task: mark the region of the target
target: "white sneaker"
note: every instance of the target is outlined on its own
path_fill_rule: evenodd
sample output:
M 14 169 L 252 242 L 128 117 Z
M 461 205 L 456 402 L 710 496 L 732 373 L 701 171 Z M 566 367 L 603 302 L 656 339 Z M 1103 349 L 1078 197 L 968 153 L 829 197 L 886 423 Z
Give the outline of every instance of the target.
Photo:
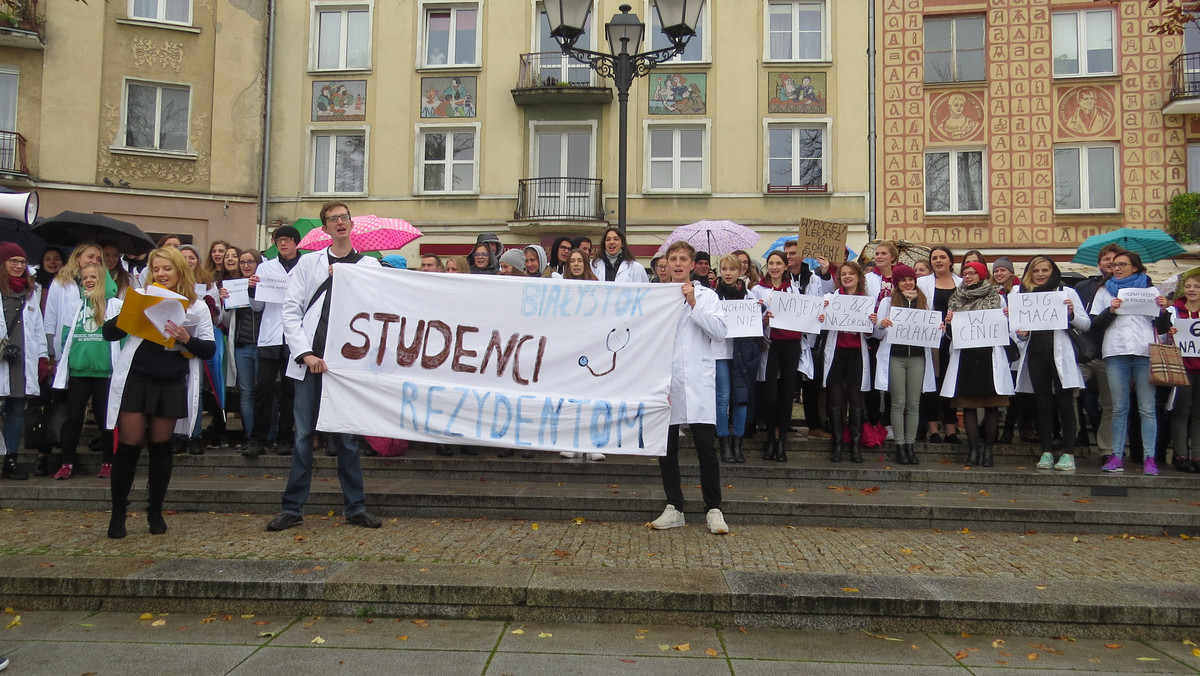
M 570 452 L 564 451 L 565 452 L 560 452 L 560 456 L 564 458 L 571 459 L 576 458 L 579 454 L 574 452 Z
M 650 523 L 652 528 L 661 530 L 681 527 L 685 526 L 685 518 L 683 513 L 676 510 L 673 505 L 667 505 L 663 513 L 656 519 Z
M 722 512 L 718 509 L 710 509 L 706 515 L 706 519 L 708 527 L 711 533 L 716 534 L 726 534 L 730 531 L 723 517 Z
M 1076 468 L 1072 455 L 1068 454 L 1061 455 L 1059 461 L 1054 466 L 1054 470 L 1070 471 L 1074 471 Z
M 595 462 L 601 462 L 606 460 L 605 455 L 600 453 L 589 453 L 587 456 L 587 460 Z
M 1044 452 L 1036 465 L 1037 469 L 1051 469 L 1054 464 L 1053 454 L 1049 452 Z
M 885 426 L 886 434 L 885 440 L 893 440 L 895 439 L 894 435 L 894 431 L 892 426 L 888 425 L 889 426 Z

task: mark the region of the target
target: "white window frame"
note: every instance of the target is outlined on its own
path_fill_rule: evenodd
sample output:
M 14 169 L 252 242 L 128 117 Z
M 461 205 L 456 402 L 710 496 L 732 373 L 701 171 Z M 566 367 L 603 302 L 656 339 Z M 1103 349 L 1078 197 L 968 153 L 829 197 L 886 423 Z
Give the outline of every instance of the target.
M 135 0 L 128 0 L 127 5 L 127 17 L 133 20 L 184 26 L 192 26 L 194 13 L 194 9 L 192 0 L 186 0 L 188 15 L 186 21 L 174 21 L 166 18 L 166 4 L 168 0 L 157 0 L 157 9 L 155 17 L 148 17 L 138 16 L 134 14 Z
M 1120 148 L 1119 144 L 1114 142 L 1103 142 L 1099 143 L 1065 144 L 1053 144 L 1052 153 L 1059 150 L 1076 149 L 1080 151 L 1079 173 L 1080 209 L 1060 209 L 1057 204 L 1057 185 L 1056 188 L 1054 214 L 1107 214 L 1118 213 L 1122 211 L 1121 198 L 1122 184 Z M 1108 148 L 1112 150 L 1113 156 L 1113 180 L 1114 206 L 1106 208 L 1090 208 L 1089 165 L 1083 156 L 1086 151 L 1093 148 Z M 1057 184 L 1058 170 L 1056 166 L 1051 169 L 1056 184 Z
M 1058 11 L 1052 13 L 1051 30 L 1052 39 L 1051 52 L 1051 70 L 1054 78 L 1108 77 L 1119 74 L 1119 46 L 1120 34 L 1118 30 L 1116 11 L 1108 8 Z M 1110 18 L 1110 28 L 1113 42 L 1112 51 L 1113 70 L 1109 71 L 1093 73 L 1087 71 L 1087 51 L 1086 47 L 1087 33 L 1086 15 L 1090 13 L 1107 13 Z M 1075 73 L 1053 73 L 1056 49 L 1053 44 L 1053 17 L 1069 14 L 1076 16 L 1076 56 L 1079 63 L 1079 71 Z
M 763 62 L 768 63 L 826 63 L 831 62 L 830 9 L 830 0 L 763 0 Z M 819 57 L 814 59 L 799 59 L 795 58 L 777 59 L 771 57 L 770 6 L 774 4 L 801 4 L 820 5 L 822 14 L 821 31 L 821 53 Z
M 598 25 L 597 8 L 598 0 L 592 0 L 592 10 L 589 20 L 590 29 L 585 39 L 575 46 L 592 51 L 600 51 L 599 43 L 604 40 L 604 23 L 607 19 L 599 16 L 600 21 Z M 531 12 L 533 19 L 530 36 L 530 54 L 542 54 L 542 48 L 539 43 L 542 27 L 541 21 L 544 10 L 544 3 L 540 0 L 531 0 Z M 589 79 L 587 86 L 596 87 L 607 87 L 606 81 L 602 78 L 592 69 L 586 67 L 564 54 L 562 57 L 563 61 L 576 67 L 582 66 Z M 603 49 L 607 52 L 607 45 Z M 553 50 L 558 51 L 557 46 Z
M 334 127 L 326 127 L 308 126 L 306 130 L 308 139 L 307 148 L 307 180 L 305 194 L 315 196 L 367 196 L 369 192 L 370 152 L 370 126 L 365 124 L 360 126 Z M 315 190 L 316 155 L 315 138 L 321 135 L 344 136 L 363 136 L 364 141 L 363 156 L 363 171 L 362 190 L 353 192 L 325 191 L 319 191 Z M 330 166 L 331 173 L 336 167 L 336 162 L 331 161 Z M 330 186 L 334 183 L 331 175 Z
M 334 0 L 323 2 L 313 2 L 310 7 L 309 60 L 309 71 L 325 73 L 332 72 L 363 72 L 372 70 L 374 27 L 374 0 L 367 0 L 359 2 L 342 2 Z M 368 28 L 366 50 L 366 65 L 351 67 L 319 68 L 320 36 L 320 13 L 334 11 L 343 11 L 343 20 L 341 24 L 340 49 L 339 61 L 344 64 L 346 57 L 348 22 L 345 18 L 347 12 L 356 11 L 366 11 Z
M 481 122 L 448 124 L 415 124 L 413 195 L 442 196 L 478 195 L 480 191 L 481 144 Z M 474 134 L 475 139 L 472 178 L 472 184 L 469 190 L 427 190 L 424 186 L 424 138 L 427 133 L 459 133 L 468 131 Z M 448 168 L 454 161 L 448 160 Z
M 961 83 L 982 82 L 987 81 L 987 14 L 969 13 L 964 14 L 936 15 L 924 16 L 922 30 L 923 35 L 927 24 L 931 21 L 949 21 L 951 26 L 950 42 L 951 46 L 949 52 L 954 73 L 949 80 L 934 80 L 922 79 L 925 84 Z M 958 20 L 974 18 L 983 19 L 983 37 L 984 43 L 981 47 L 983 57 L 982 70 L 978 79 L 959 78 L 958 58 L 960 50 L 958 43 Z M 928 52 L 927 42 L 922 53 L 927 56 Z M 975 51 L 974 48 L 968 47 L 963 50 Z
M 707 0 L 702 9 L 700 23 L 701 30 L 699 35 L 690 39 L 685 53 L 689 53 L 698 46 L 700 47 L 700 58 L 692 60 L 684 60 L 677 56 L 663 63 L 686 65 L 704 64 L 711 63 L 711 39 L 712 25 L 710 21 L 710 10 L 713 0 Z M 655 28 L 658 18 L 658 14 L 654 9 L 650 0 L 644 0 L 645 12 L 643 16 L 649 17 L 646 22 L 646 34 L 643 45 L 643 51 L 651 49 L 653 44 L 653 35 L 661 30 Z
M 792 118 L 763 118 L 763 192 L 767 193 L 771 184 L 770 164 L 771 160 L 770 147 L 770 133 L 773 128 L 789 127 L 793 129 L 819 129 L 823 132 L 821 166 L 822 178 L 826 188 L 825 192 L 812 191 L 816 194 L 828 194 L 833 192 L 831 176 L 832 164 L 831 151 L 834 147 L 832 141 L 833 118 L 829 117 L 821 118 L 806 118 L 799 120 Z M 791 158 L 793 165 L 798 160 L 793 154 Z
M 989 189 L 988 156 L 987 148 L 981 147 L 965 147 L 961 148 L 930 148 L 925 150 L 923 157 L 934 154 L 949 154 L 949 167 L 950 209 L 943 211 L 929 211 L 927 193 L 929 185 L 923 162 L 922 175 L 923 188 L 922 197 L 924 213 L 930 216 L 959 215 L 972 215 L 987 214 L 989 210 Z M 975 153 L 981 153 L 981 210 L 965 210 L 960 208 L 960 202 L 958 192 L 958 166 L 957 157 L 959 153 Z
M 21 76 L 19 67 L 11 64 L 0 65 L 0 74 L 16 76 L 17 80 L 16 91 L 13 114 L 13 128 L 9 130 L 0 129 L 0 131 L 8 131 L 17 132 L 19 121 L 19 114 L 21 98 Z
M 161 81 L 154 81 L 125 77 L 122 82 L 121 126 L 111 148 L 118 151 L 141 154 L 159 155 L 176 157 L 181 155 L 192 156 L 196 154 L 191 142 L 190 127 L 191 113 L 194 108 L 194 90 L 190 84 Z M 166 150 L 155 147 L 151 148 L 145 147 L 129 146 L 125 144 L 128 128 L 128 101 L 129 87 L 132 84 L 143 86 L 155 87 L 160 90 L 157 100 L 161 101 L 161 89 L 166 88 L 187 90 L 188 96 L 187 143 L 185 150 Z M 157 140 L 160 124 L 161 105 L 156 105 L 156 115 L 155 136 Z
M 471 1 L 421 0 L 419 4 L 420 22 L 418 38 L 417 69 L 447 69 L 478 68 L 482 67 L 482 40 L 484 17 L 484 0 Z M 451 10 L 451 19 L 450 46 L 446 55 L 448 61 L 444 64 L 435 64 L 427 62 L 426 58 L 429 24 L 429 12 L 438 10 Z M 456 11 L 462 9 L 472 9 L 476 11 L 476 20 L 474 62 L 465 64 L 456 64 L 451 61 L 455 43 L 454 18 Z
M 588 130 L 590 141 L 590 156 L 588 173 L 587 177 L 570 177 L 593 179 L 597 178 L 598 130 L 598 120 L 533 120 L 528 123 L 529 140 L 528 144 L 528 163 L 527 176 L 533 178 L 537 167 L 538 157 L 537 137 L 543 131 L 559 131 Z
M 687 122 L 643 120 L 643 194 L 711 194 L 711 118 Z M 651 131 L 665 128 L 678 130 L 702 128 L 704 133 L 702 156 L 701 187 L 697 189 L 661 188 L 653 188 L 651 184 Z M 674 156 L 673 185 L 679 185 L 678 165 L 679 158 Z

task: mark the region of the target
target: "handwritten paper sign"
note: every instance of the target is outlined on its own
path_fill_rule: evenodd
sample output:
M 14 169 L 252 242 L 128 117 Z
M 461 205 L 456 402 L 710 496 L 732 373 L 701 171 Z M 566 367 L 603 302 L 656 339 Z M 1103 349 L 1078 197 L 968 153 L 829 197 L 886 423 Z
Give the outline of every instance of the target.
M 153 305 L 146 307 L 144 311 L 145 316 L 165 339 L 173 340 L 166 332 L 166 326 L 169 321 L 179 326 L 185 325 L 185 313 L 182 301 L 175 299 L 167 298 Z
M 259 275 L 259 280 L 255 289 L 255 300 L 262 302 L 277 303 L 283 303 L 286 296 L 288 276 Z
M 940 347 L 940 343 L 944 332 L 941 328 L 942 318 L 940 311 L 892 307 L 888 316 L 894 325 L 887 328 L 888 338 L 892 344 L 936 348 Z
M 724 310 L 727 329 L 727 338 L 755 337 L 760 339 L 764 334 L 761 307 L 756 300 L 749 299 L 747 300 L 723 300 L 722 305 Z
M 1157 297 L 1161 294 L 1155 286 L 1143 289 L 1126 288 L 1119 290 L 1117 296 L 1122 302 L 1121 306 L 1114 313 L 1119 315 L 1135 315 L 1158 316 L 1161 310 L 1157 304 Z
M 230 279 L 222 282 L 222 288 L 228 292 L 228 297 L 223 300 L 223 304 L 226 309 L 240 308 L 249 306 L 248 279 Z
M 1007 345 L 1010 341 L 1008 319 L 1001 308 L 987 310 L 954 312 L 952 324 L 952 340 L 955 348 L 964 349 Z
M 1064 291 L 1050 292 L 1010 294 L 1008 298 L 1010 311 L 1009 318 L 1011 331 L 1031 331 L 1068 329 L 1068 310 L 1065 304 L 1068 294 Z
M 1178 330 L 1173 342 L 1181 349 L 1182 357 L 1200 357 L 1200 320 L 1192 319 L 1175 319 L 1173 325 Z
M 824 309 L 825 320 L 823 326 L 827 330 L 856 333 L 869 333 L 874 331 L 875 325 L 870 321 L 870 316 L 874 311 L 874 298 L 867 296 L 836 294 L 827 294 L 823 297 L 829 302 Z
M 848 225 L 813 219 L 803 218 L 799 222 L 798 252 L 799 258 L 809 258 L 824 257 L 832 263 L 838 263 L 845 259 L 845 247 L 848 230 Z
M 818 318 L 824 311 L 824 298 L 820 296 L 780 292 L 772 292 L 767 306 L 772 315 L 769 327 L 774 328 L 811 333 L 819 333 L 823 328 Z

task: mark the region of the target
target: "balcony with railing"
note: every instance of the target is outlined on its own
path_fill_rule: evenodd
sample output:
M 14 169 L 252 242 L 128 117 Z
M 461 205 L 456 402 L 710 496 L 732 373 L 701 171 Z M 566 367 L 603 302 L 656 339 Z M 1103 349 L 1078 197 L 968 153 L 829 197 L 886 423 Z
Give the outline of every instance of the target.
M 39 13 L 39 0 L 0 0 L 0 47 L 14 47 L 40 50 L 44 49 L 44 18 Z
M 580 63 L 558 51 L 521 54 L 519 76 L 516 85 L 511 91 L 515 102 L 520 105 L 585 103 L 584 104 L 608 103 L 612 101 L 612 91 L 600 77 L 586 64 Z
M 1163 109 L 1163 114 L 1191 114 L 1200 113 L 1200 53 L 1193 52 L 1181 54 L 1171 61 L 1171 88 L 1167 102 Z
M 29 172 L 26 162 L 26 140 L 20 133 L 8 131 L 0 131 L 0 175 L 9 175 L 28 176 Z
M 518 200 L 513 220 L 522 221 L 604 221 L 603 191 L 601 179 L 561 177 L 519 179 Z

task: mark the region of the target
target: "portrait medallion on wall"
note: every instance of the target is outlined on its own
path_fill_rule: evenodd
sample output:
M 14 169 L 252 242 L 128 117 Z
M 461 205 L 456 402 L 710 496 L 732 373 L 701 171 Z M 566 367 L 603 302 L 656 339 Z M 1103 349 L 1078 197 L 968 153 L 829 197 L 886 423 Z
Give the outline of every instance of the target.
M 312 82 L 312 95 L 311 122 L 366 121 L 366 80 L 321 80 Z
M 929 141 L 933 143 L 957 143 L 982 141 L 984 129 L 984 106 L 978 93 L 965 91 L 954 91 L 935 94 L 929 104 Z
M 1075 87 L 1057 89 L 1058 101 L 1056 120 L 1059 139 L 1115 137 L 1116 129 L 1115 85 L 1088 85 Z
M 655 72 L 648 78 L 649 102 L 648 113 L 654 115 L 686 115 L 706 113 L 707 88 L 707 73 L 659 73 Z
M 768 113 L 779 113 L 825 114 L 827 110 L 827 74 L 822 72 L 770 72 L 768 76 Z
M 476 116 L 477 84 L 477 77 L 422 77 L 421 81 L 420 118 L 472 118 Z

